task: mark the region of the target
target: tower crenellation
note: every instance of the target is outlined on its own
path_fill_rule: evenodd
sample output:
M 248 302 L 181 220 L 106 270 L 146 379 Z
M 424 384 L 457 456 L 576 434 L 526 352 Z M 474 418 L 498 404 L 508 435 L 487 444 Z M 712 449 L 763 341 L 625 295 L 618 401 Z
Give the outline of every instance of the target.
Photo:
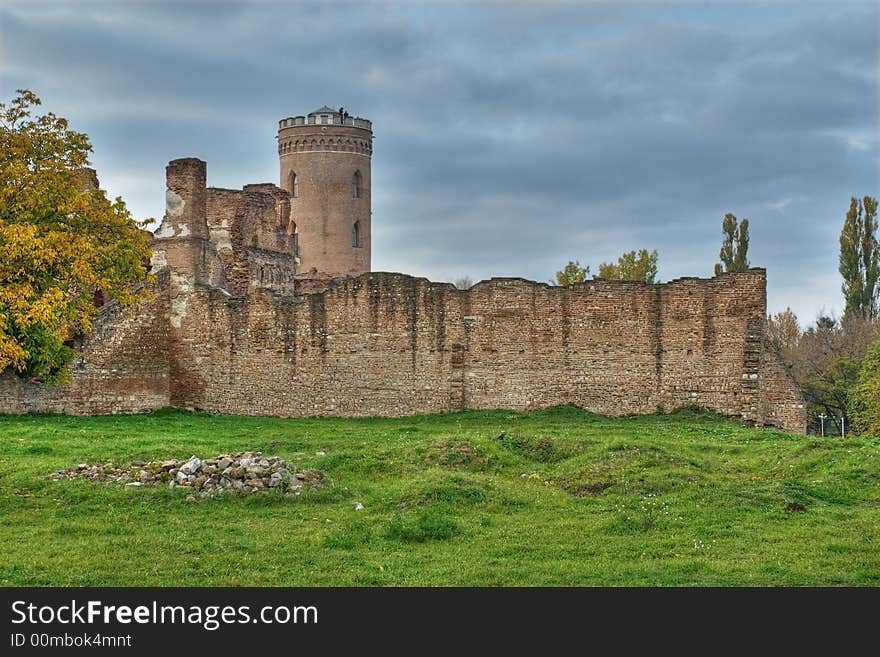
M 328 117 L 330 125 L 342 125 L 360 128 L 372 131 L 372 124 L 369 120 L 359 117 L 346 116 L 342 118 L 338 111 L 334 111 L 330 112 Z M 307 117 L 305 116 L 288 117 L 279 121 L 279 130 L 283 128 L 289 127 L 311 125 L 322 125 L 320 122 L 320 115 L 314 114 Z

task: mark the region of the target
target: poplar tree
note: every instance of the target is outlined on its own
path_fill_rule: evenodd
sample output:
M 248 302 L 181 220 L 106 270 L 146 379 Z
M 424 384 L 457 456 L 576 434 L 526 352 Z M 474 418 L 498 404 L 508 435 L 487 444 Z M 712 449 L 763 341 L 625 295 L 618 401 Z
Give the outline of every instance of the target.
M 735 215 L 729 213 L 724 216 L 722 224 L 722 230 L 724 237 L 719 255 L 721 262 L 715 264 L 715 276 L 719 275 L 725 272 L 739 272 L 746 271 L 749 267 L 749 261 L 747 256 L 749 243 L 749 223 L 748 219 L 737 220 Z
M 845 300 L 845 316 L 856 316 L 871 319 L 877 318 L 880 310 L 878 299 L 880 292 L 880 248 L 877 237 L 877 199 L 867 196 L 860 200 L 852 197 L 840 237 L 839 271 L 843 279 L 842 290 Z

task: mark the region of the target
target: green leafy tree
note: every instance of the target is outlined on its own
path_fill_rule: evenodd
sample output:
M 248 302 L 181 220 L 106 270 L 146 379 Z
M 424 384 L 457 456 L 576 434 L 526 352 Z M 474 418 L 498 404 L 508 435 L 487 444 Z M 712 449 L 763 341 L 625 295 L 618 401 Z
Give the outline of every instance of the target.
M 734 214 L 729 213 L 723 218 L 722 229 L 724 236 L 719 256 L 722 262 L 715 264 L 715 276 L 725 272 L 739 272 L 746 271 L 749 267 L 748 253 L 749 241 L 749 220 L 744 218 L 739 222 Z
M 590 273 L 589 267 L 581 267 L 579 261 L 569 261 L 565 267 L 556 273 L 555 280 L 551 279 L 550 283 L 562 286 L 568 286 L 583 283 L 587 278 Z
M 639 281 L 651 284 L 656 283 L 658 255 L 656 250 L 650 252 L 646 249 L 642 249 L 637 252 L 631 251 L 620 256 L 617 263 L 601 263 L 599 269 L 599 278 L 614 280 Z
M 880 310 L 880 284 L 880 247 L 877 236 L 877 199 L 867 196 L 861 199 L 852 198 L 840 236 L 839 272 L 843 278 L 842 291 L 845 298 L 845 317 L 854 315 L 871 319 L 877 318 Z
M 805 330 L 800 336 L 794 349 L 783 353 L 791 368 L 792 374 L 802 390 L 810 415 L 827 414 L 840 431 L 841 417 L 848 427 L 852 424 L 850 415 L 863 361 L 869 346 L 877 334 L 877 326 L 871 321 L 858 317 L 849 317 L 838 323 L 833 317 L 823 316 L 817 319 L 816 325 Z
M 880 437 L 880 336 L 871 345 L 862 363 L 852 406 L 852 413 L 854 424 L 854 429 L 859 433 L 865 433 Z
M 41 102 L 31 91 L 21 90 L 9 104 L 0 103 L 0 373 L 9 368 L 21 375 L 50 381 L 65 377 L 65 364 L 75 355 L 68 343 L 73 337 L 87 333 L 96 310 L 94 300 L 96 294 L 129 305 L 144 299 L 148 294 L 141 284 L 151 279 L 145 265 L 149 255 L 147 236 L 119 198 L 110 203 L 104 192 L 84 185 L 91 146 L 87 135 L 69 129 L 67 121 L 50 113 L 32 118 L 31 110 Z

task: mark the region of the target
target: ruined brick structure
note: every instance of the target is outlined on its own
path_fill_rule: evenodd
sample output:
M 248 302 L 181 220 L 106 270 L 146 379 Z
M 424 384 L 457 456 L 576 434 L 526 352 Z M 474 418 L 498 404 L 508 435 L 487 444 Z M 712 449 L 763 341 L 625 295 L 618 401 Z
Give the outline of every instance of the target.
M 108 303 L 90 335 L 79 347 L 70 382 L 56 387 L 25 382 L 8 373 L 0 378 L 0 411 L 85 414 L 141 412 L 168 406 L 222 413 L 286 416 L 384 416 L 495 408 L 526 409 L 569 403 L 603 414 L 649 413 L 695 404 L 750 423 L 803 432 L 806 418 L 802 396 L 765 338 L 765 271 L 759 268 L 709 279 L 685 278 L 661 284 L 595 280 L 565 288 L 514 278 L 493 278 L 467 290 L 401 274 L 368 272 L 369 252 L 344 255 L 338 267 L 327 265 L 341 247 L 336 230 L 306 232 L 307 219 L 297 211 L 309 188 L 303 179 L 297 191 L 264 184 L 229 190 L 206 187 L 206 163 L 192 158 L 172 161 L 167 168 L 167 213 L 154 241 L 155 297 L 132 314 Z M 298 118 L 281 121 L 282 179 L 296 165 L 298 177 L 308 171 L 307 159 L 284 164 L 284 149 L 319 158 L 318 170 L 339 153 L 330 147 L 313 154 L 286 143 L 295 136 L 284 123 Z M 351 219 L 369 222 L 366 207 L 346 206 L 327 221 L 347 229 Z M 328 247 L 307 257 L 308 242 L 297 235 L 325 239 Z M 365 191 L 369 189 L 369 154 L 357 160 Z M 353 162 L 344 152 L 336 193 Z M 331 273 L 359 274 L 330 278 Z M 311 261 L 315 271 L 301 271 Z

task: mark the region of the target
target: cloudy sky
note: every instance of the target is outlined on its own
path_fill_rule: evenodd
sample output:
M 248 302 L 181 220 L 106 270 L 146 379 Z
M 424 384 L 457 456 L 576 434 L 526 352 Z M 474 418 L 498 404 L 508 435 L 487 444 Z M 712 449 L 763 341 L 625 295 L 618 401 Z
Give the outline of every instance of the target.
M 751 219 L 751 264 L 768 268 L 770 311 L 791 306 L 806 324 L 822 309 L 841 311 L 836 241 L 851 196 L 878 195 L 878 11 L 876 3 L 766 3 L 420 2 L 213 2 L 4 2 L 0 3 L 0 95 L 7 101 L 18 87 L 36 91 L 47 109 L 70 119 L 73 127 L 91 135 L 100 180 L 111 195 L 122 195 L 138 217 L 161 217 L 164 211 L 164 165 L 171 159 L 192 155 L 207 160 L 209 185 L 228 187 L 278 179 L 275 134 L 279 118 L 307 113 L 322 105 L 339 106 L 374 121 L 373 194 L 373 268 L 449 280 L 458 277 L 520 276 L 545 281 L 570 258 L 592 266 L 640 246 L 659 250 L 661 281 L 687 275 L 710 276 L 719 251 L 721 218 L 727 212 Z

